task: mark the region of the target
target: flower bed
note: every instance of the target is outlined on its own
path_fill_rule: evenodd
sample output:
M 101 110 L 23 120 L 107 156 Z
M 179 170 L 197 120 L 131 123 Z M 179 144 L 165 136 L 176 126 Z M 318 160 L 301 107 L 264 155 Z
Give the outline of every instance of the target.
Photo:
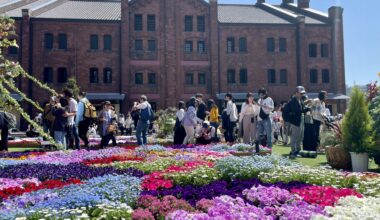
M 369 173 L 348 173 L 322 168 L 305 167 L 277 155 L 236 157 L 231 154 L 238 152 L 252 152 L 253 146 L 240 144 L 232 146 L 221 145 L 199 146 L 189 145 L 166 147 L 159 145 L 140 147 L 129 146 L 93 151 L 82 150 L 76 151 L 10 153 L 0 154 L 0 219 L 151 219 L 296 219 L 338 219 L 342 219 L 345 215 L 359 219 L 378 217 L 380 211 L 378 207 L 380 192 L 380 175 Z M 372 213 L 368 214 L 359 211 L 355 206 L 363 210 L 372 209 Z

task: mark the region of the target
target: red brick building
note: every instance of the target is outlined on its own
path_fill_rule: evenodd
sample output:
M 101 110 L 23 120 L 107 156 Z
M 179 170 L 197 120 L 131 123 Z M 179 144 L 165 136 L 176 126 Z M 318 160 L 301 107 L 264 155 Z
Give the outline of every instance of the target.
M 208 98 L 223 99 L 226 92 L 234 93 L 236 99 L 244 99 L 246 92 L 255 92 L 261 87 L 266 87 L 276 102 L 288 100 L 297 85 L 304 85 L 312 98 L 322 89 L 329 91 L 329 102 L 334 112 L 342 112 L 346 108 L 343 30 L 343 9 L 339 7 L 331 7 L 327 14 L 309 8 L 310 0 L 283 0 L 281 5 L 272 5 L 260 0 L 249 5 L 219 4 L 217 0 L 78 0 L 0 0 L 0 14 L 5 14 L 16 19 L 18 38 L 20 46 L 19 50 L 12 48 L 8 51 L 9 55 L 22 63 L 23 67 L 31 74 L 59 90 L 69 77 L 76 77 L 83 91 L 87 91 L 91 100 L 111 100 L 125 112 L 141 94 L 145 94 L 159 108 L 176 105 L 179 100 L 185 100 L 198 92 L 202 93 Z M 40 101 L 47 100 L 47 94 L 26 82 L 19 81 L 19 86 L 33 98 Z

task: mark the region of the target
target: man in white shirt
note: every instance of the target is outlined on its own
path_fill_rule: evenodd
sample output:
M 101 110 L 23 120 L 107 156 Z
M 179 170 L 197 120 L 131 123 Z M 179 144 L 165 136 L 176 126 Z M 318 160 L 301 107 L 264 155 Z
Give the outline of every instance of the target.
M 68 120 L 68 128 L 69 130 L 67 135 L 67 139 L 69 142 L 69 148 L 74 149 L 74 140 L 75 142 L 75 148 L 79 150 L 80 148 L 80 141 L 78 133 L 78 129 L 76 124 L 75 121 L 75 117 L 77 113 L 78 109 L 78 105 L 77 101 L 73 98 L 73 93 L 68 88 L 63 91 L 65 99 L 68 101 L 69 105 L 68 104 L 69 109 L 68 113 L 65 114 L 65 118 L 66 116 Z
M 229 122 L 226 124 L 228 125 L 226 130 L 225 135 L 226 142 L 228 142 L 232 145 L 235 140 L 234 135 L 234 129 L 236 126 L 236 122 L 238 121 L 238 117 L 237 110 L 235 103 L 232 102 L 233 98 L 231 94 L 229 93 L 227 93 L 225 97 L 225 101 L 227 102 L 226 108 L 226 112 L 229 117 Z
M 141 95 L 139 102 L 140 103 L 135 102 L 133 109 L 136 110 L 140 110 L 140 118 L 138 121 L 136 131 L 136 136 L 138 143 L 138 145 L 146 145 L 147 143 L 147 133 L 151 120 L 152 114 L 151 105 L 148 103 L 147 98 L 145 95 Z
M 262 88 L 263 89 L 260 89 L 258 93 L 260 98 L 258 101 L 258 105 L 260 106 L 260 112 L 258 118 L 258 125 L 257 138 L 255 138 L 259 141 L 262 136 L 266 135 L 268 147 L 272 149 L 272 131 L 271 114 L 274 109 L 274 103 L 272 99 L 267 94 L 267 93 L 266 89 Z

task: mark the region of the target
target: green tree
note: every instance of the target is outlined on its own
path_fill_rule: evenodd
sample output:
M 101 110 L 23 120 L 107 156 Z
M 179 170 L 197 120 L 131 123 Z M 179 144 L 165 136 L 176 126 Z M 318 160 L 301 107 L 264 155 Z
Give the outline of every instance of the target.
M 40 133 L 44 137 L 49 141 L 59 147 L 55 142 L 53 138 L 49 134 L 45 133 L 41 127 L 37 123 L 32 120 L 28 114 L 24 111 L 19 103 L 11 96 L 11 92 L 19 94 L 23 100 L 27 102 L 33 106 L 38 111 L 42 112 L 43 110 L 36 102 L 30 99 L 21 91 L 18 88 L 15 84 L 15 78 L 24 78 L 29 80 L 39 87 L 49 92 L 53 95 L 57 95 L 57 93 L 52 89 L 45 84 L 42 83 L 37 79 L 25 72 L 19 63 L 8 59 L 3 53 L 8 50 L 9 46 L 18 47 L 16 40 L 9 40 L 15 37 L 15 21 L 9 17 L 0 16 L 0 96 L 0 105 L 8 107 L 13 109 L 20 113 L 20 115 Z
M 80 91 L 80 87 L 79 87 L 75 78 L 76 77 L 70 77 L 67 81 L 67 82 L 64 87 L 66 89 L 68 89 L 72 91 L 74 96 L 74 98 L 78 98 L 77 97 Z
M 343 134 L 343 140 L 344 146 L 349 152 L 364 153 L 368 152 L 372 146 L 373 142 L 372 127 L 373 122 L 369 114 L 368 106 L 367 106 L 365 94 L 357 87 L 355 86 L 352 90 L 351 98 L 348 111 L 345 116 L 343 120 L 342 128 Z

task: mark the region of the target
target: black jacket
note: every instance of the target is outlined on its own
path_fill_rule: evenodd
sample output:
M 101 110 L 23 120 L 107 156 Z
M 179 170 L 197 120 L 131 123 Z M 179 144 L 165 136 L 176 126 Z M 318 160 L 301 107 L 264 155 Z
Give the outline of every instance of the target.
M 289 105 L 289 122 L 294 125 L 296 126 L 300 126 L 301 125 L 301 121 L 302 113 L 306 113 L 307 112 L 311 110 L 305 106 L 303 101 L 301 99 L 299 103 L 298 99 L 295 97 L 293 97 L 290 102 Z
M 65 109 L 63 108 L 58 108 L 54 107 L 53 109 L 52 107 L 52 113 L 55 117 L 55 118 L 53 126 L 54 131 L 66 131 L 66 128 L 68 121 L 67 117 L 64 117 Z
M 199 103 L 199 105 L 197 109 L 197 113 L 196 114 L 198 118 L 204 121 L 206 117 L 206 106 L 204 102 L 200 102 L 202 103 Z

